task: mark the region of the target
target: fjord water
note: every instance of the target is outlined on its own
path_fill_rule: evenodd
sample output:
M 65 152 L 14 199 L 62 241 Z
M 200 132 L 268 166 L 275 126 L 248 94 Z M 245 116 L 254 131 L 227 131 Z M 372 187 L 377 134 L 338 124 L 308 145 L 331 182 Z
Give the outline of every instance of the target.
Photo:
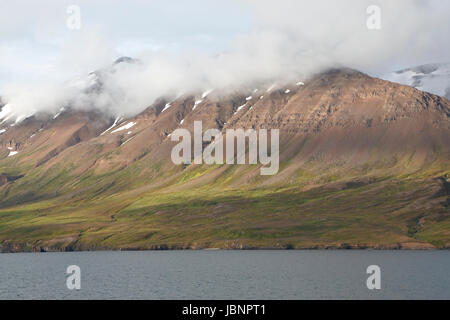
M 117 252 L 24 253 L 0 254 L 0 299 L 450 299 L 450 251 L 156 251 L 126 252 Z M 81 269 L 81 290 L 69 290 L 66 286 L 66 268 L 70 265 L 78 265 Z M 381 269 L 381 290 L 368 290 L 366 284 L 367 277 L 366 270 L 369 265 L 378 265 Z

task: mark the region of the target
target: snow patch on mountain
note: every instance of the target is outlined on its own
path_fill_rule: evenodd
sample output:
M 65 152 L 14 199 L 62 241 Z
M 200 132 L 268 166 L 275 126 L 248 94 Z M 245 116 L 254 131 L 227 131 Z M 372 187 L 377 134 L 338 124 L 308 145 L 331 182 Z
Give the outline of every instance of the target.
M 15 122 L 15 124 L 17 124 L 23 121 L 24 120 L 29 118 L 35 114 L 33 112 L 28 114 L 27 115 L 23 114 L 16 117 Z
M 122 146 L 129 142 L 130 141 L 136 137 L 134 136 L 128 139 L 123 143 L 120 145 Z
M 203 102 L 203 100 L 197 100 L 197 102 L 196 100 L 193 107 L 192 110 L 193 112 L 199 104 Z
M 11 115 L 12 111 L 10 105 L 6 104 L 0 111 L 0 120 L 5 120 L 6 117 Z
M 60 115 L 61 115 L 62 112 L 66 110 L 64 109 L 66 108 L 62 107 L 59 112 L 54 115 L 53 119 L 55 119 Z
M 169 103 L 167 103 L 164 108 L 161 112 L 162 113 L 167 110 L 167 109 L 171 107 L 171 104 Z
M 202 94 L 202 99 L 206 98 L 214 89 L 211 89 L 206 91 Z
M 267 93 L 271 91 L 275 88 L 276 84 L 272 84 L 266 91 Z
M 125 125 L 118 128 L 111 132 L 112 133 L 121 132 L 119 131 L 127 130 L 131 128 L 135 125 L 136 125 L 136 122 L 130 122 Z
M 410 86 L 426 92 L 432 93 L 450 99 L 450 64 L 428 64 L 397 71 L 381 76 L 382 79 Z
M 234 111 L 234 116 L 236 114 L 248 104 L 246 102 L 246 104 L 239 106 L 235 112 Z
M 120 120 L 121 120 L 122 116 L 118 116 L 115 120 L 113 124 L 107 129 L 102 133 L 101 132 L 101 136 L 103 135 L 116 126 Z

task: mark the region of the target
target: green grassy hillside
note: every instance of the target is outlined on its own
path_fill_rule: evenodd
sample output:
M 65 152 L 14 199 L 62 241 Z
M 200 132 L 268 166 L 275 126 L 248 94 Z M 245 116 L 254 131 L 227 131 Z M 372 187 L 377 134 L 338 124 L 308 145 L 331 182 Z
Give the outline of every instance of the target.
M 148 182 L 148 176 L 139 176 L 142 163 L 136 163 L 128 168 L 101 175 L 90 175 L 74 178 L 64 169 L 52 175 L 51 170 L 42 177 L 37 171 L 8 186 L 3 192 L 5 199 L 0 210 L 0 243 L 3 251 L 40 250 L 156 249 L 161 248 L 291 248 L 411 248 L 448 247 L 450 243 L 450 218 L 447 194 L 443 182 L 432 178 L 450 176 L 449 166 L 440 162 L 414 173 L 399 175 L 362 168 L 360 172 L 355 171 L 343 172 L 331 170 L 320 173 L 301 168 L 286 182 L 261 187 L 262 178 L 258 177 L 244 187 L 233 187 L 233 181 L 241 177 L 243 171 L 258 170 L 253 166 L 191 166 L 181 171 L 161 174 L 154 184 Z M 22 205 L 10 204 L 18 199 L 20 194 Z M 398 165 L 389 170 L 398 172 Z M 210 173 L 220 171 L 217 175 Z

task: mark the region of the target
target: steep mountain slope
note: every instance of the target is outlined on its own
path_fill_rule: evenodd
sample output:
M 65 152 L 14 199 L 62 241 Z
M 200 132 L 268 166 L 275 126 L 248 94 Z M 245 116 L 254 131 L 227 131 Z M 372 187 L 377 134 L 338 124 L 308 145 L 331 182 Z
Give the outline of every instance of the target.
M 32 250 L 68 250 L 121 248 L 125 249 L 227 247 L 371 247 L 394 248 L 450 247 L 450 222 L 448 178 L 450 171 L 450 101 L 406 86 L 375 79 L 354 70 L 329 70 L 302 83 L 264 87 L 233 93 L 217 90 L 174 98 L 162 98 L 137 116 L 127 119 L 110 119 L 95 113 L 82 113 L 68 110 L 57 117 L 27 119 L 0 135 L 0 171 L 4 175 L 0 187 L 0 245 L 3 251 Z M 202 120 L 203 129 L 255 128 L 280 129 L 280 170 L 275 176 L 260 176 L 260 165 L 173 165 L 169 154 L 175 144 L 169 136 L 177 128 L 193 129 L 193 122 Z M 11 140 L 17 154 L 9 155 Z
M 381 78 L 390 81 L 414 87 L 420 90 L 432 93 L 450 99 L 450 64 L 428 64 L 402 70 L 382 76 Z

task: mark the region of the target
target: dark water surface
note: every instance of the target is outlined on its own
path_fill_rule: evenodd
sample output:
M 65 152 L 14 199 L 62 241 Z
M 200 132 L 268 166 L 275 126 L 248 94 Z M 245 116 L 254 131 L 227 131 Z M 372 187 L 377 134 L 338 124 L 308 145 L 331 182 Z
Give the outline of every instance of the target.
M 0 254 L 0 299 L 450 299 L 450 251 L 143 251 L 139 252 L 92 252 Z M 68 290 L 66 284 L 66 268 L 70 265 L 78 265 L 81 269 L 81 290 Z M 366 284 L 367 277 L 366 270 L 369 265 L 378 265 L 381 269 L 381 290 L 368 290 Z

